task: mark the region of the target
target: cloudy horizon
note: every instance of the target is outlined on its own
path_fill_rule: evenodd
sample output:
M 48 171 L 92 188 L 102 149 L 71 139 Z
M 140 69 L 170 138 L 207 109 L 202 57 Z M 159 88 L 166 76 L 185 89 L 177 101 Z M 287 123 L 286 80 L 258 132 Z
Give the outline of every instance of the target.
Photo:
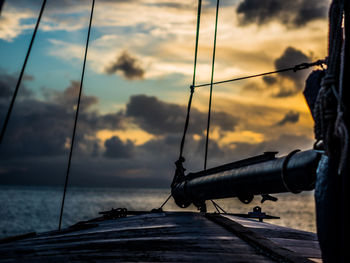
M 178 156 L 193 70 L 197 1 L 109 0 L 96 0 L 83 90 L 82 105 L 79 117 L 69 185 L 80 186 L 169 187 L 174 171 L 174 163 Z M 91 0 L 59 1 L 50 0 L 47 4 L 3 144 L 0 149 L 0 184 L 49 185 L 63 185 L 69 150 L 91 4 Z M 222 80 L 270 71 L 325 58 L 327 50 L 327 13 L 329 1 L 237 0 L 231 1 L 220 1 L 216 59 L 214 81 Z M 213 105 L 208 162 L 210 167 L 271 151 L 286 154 L 295 149 L 307 149 L 313 146 L 313 121 L 302 94 L 305 80 L 311 70 L 292 72 L 214 86 Z M 0 121 L 2 125 L 19 73 L 42 1 L 5 0 L 0 17 Z M 196 89 L 184 153 L 187 172 L 203 169 L 204 145 L 209 91 L 206 87 Z M 216 1 L 203 1 L 198 56 L 197 83 L 208 83 L 210 76 Z

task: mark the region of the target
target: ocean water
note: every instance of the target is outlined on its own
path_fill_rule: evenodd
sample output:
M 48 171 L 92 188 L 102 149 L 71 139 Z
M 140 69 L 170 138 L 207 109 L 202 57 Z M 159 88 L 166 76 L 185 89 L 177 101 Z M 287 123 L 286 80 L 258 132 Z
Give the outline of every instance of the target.
M 62 188 L 58 187 L 35 187 L 13 186 L 0 186 L 0 238 L 34 231 L 39 232 L 53 230 L 57 229 L 58 225 L 62 193 Z M 98 212 L 109 210 L 112 208 L 124 207 L 130 210 L 150 210 L 154 208 L 158 208 L 169 195 L 169 189 L 136 189 L 132 188 L 128 189 L 110 188 L 69 188 L 67 192 L 62 224 L 64 228 L 79 221 L 94 218 L 99 216 Z M 242 204 L 238 199 L 234 198 L 222 200 L 216 200 L 218 204 L 228 212 L 237 213 L 246 213 L 252 210 L 254 206 L 258 205 L 262 207 L 263 212 L 282 218 L 277 220 L 266 220 L 267 222 L 308 231 L 315 232 L 315 207 L 314 203 L 313 192 L 305 192 L 297 195 L 291 194 L 283 194 L 273 195 L 280 199 L 276 202 L 270 202 L 260 203 L 261 198 L 257 197 L 248 205 Z M 170 201 L 165 205 L 164 210 L 173 211 L 181 210 L 175 204 L 171 198 Z M 208 202 L 208 211 L 214 211 L 214 208 Z M 195 207 L 190 207 L 185 210 L 196 211 Z

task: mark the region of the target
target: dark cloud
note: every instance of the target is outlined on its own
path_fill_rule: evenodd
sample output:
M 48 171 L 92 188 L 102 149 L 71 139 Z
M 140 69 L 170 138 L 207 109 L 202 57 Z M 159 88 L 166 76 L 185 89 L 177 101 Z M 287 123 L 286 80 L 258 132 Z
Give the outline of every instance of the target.
M 328 9 L 329 1 L 325 0 L 297 0 L 293 1 L 277 0 L 244 0 L 237 6 L 237 13 L 239 16 L 239 21 L 241 25 L 255 24 L 262 25 L 273 21 L 277 21 L 282 24 L 288 27 L 300 27 L 305 25 L 309 22 L 314 20 L 326 18 Z
M 293 82 L 294 86 L 287 87 L 283 83 L 279 83 L 279 91 L 274 95 L 277 97 L 285 97 L 293 95 L 303 89 L 305 85 L 305 80 L 310 71 L 311 70 L 300 70 L 295 72 L 293 71 L 289 71 L 283 72 L 278 75 L 281 79 L 285 78 Z M 307 63 L 311 62 L 311 58 L 305 54 L 303 52 L 292 47 L 287 47 L 283 54 L 275 60 L 275 67 L 277 71 L 281 69 L 286 68 L 297 65 L 303 63 Z
M 192 9 L 196 7 L 196 3 L 178 3 L 169 1 L 167 2 L 150 3 L 146 3 L 147 6 L 152 6 L 164 8 L 169 8 L 179 10 L 187 10 Z
M 75 113 L 79 83 L 73 80 L 70 86 L 62 92 L 45 90 L 45 102 L 31 97 L 24 97 L 16 102 L 1 149 L 1 158 L 8 159 L 20 157 L 58 156 L 66 153 L 69 146 Z M 76 149 L 79 154 L 95 155 L 99 150 L 98 142 L 95 136 L 97 132 L 102 129 L 108 129 L 115 130 L 123 128 L 123 114 L 120 112 L 105 114 L 100 114 L 89 109 L 98 102 L 96 97 L 83 95 L 82 100 L 79 117 Z M 3 87 L 11 86 L 13 83 L 13 78 L 9 75 L 5 74 L 1 81 Z M 3 119 L 8 107 L 8 101 L 0 103 L 0 115 Z
M 310 69 L 297 70 L 298 71 L 291 70 L 272 75 L 263 76 L 263 85 L 258 82 L 248 82 L 242 87 L 241 92 L 250 92 L 261 93 L 265 92 L 270 93 L 270 96 L 279 98 L 283 98 L 293 96 L 304 89 L 305 85 L 305 80 L 311 71 L 311 67 Z M 310 63 L 312 60 L 311 56 L 306 55 L 304 52 L 293 47 L 287 47 L 280 56 L 274 60 L 274 65 L 276 70 L 280 70 L 293 67 L 304 63 Z
M 120 56 L 116 58 L 116 60 L 111 64 L 105 68 L 105 72 L 108 74 L 112 74 L 120 72 L 124 77 L 130 80 L 141 79 L 144 77 L 144 69 L 140 66 L 140 62 L 135 58 L 130 55 L 127 51 L 123 51 Z
M 0 73 L 0 98 L 10 98 L 13 94 L 14 88 L 16 84 L 16 80 L 13 76 Z
M 289 123 L 297 123 L 299 121 L 300 113 L 294 111 L 290 111 L 285 114 L 285 115 L 280 121 L 275 124 L 278 126 L 283 126 Z
M 129 140 L 128 139 L 125 143 L 120 140 L 118 136 L 113 136 L 113 137 L 105 141 L 105 145 L 104 143 L 106 149 L 104 155 L 105 157 L 114 158 L 129 158 L 133 157 L 134 147 L 135 147 L 133 142 Z
M 169 187 L 171 181 L 174 173 L 174 162 L 178 156 L 178 143 L 181 138 L 178 136 L 170 135 L 149 141 L 142 145 L 135 148 L 136 153 L 133 158 L 105 158 L 98 156 L 93 158 L 86 156 L 81 157 L 77 155 L 73 160 L 72 173 L 70 179 L 70 186 L 77 186 L 140 187 Z M 1 168 L 0 175 L 2 184 L 57 185 L 63 185 L 67 159 L 64 155 L 60 157 L 42 157 L 35 162 L 31 159 L 12 160 L 4 163 L 0 160 Z M 241 143 L 235 143 L 228 146 L 219 146 L 216 141 L 211 141 L 209 145 L 210 149 L 208 163 L 208 167 L 211 167 L 261 154 L 265 151 L 278 151 L 283 155 L 297 148 L 306 149 L 312 146 L 312 140 L 302 136 L 283 134 L 277 138 L 257 144 Z M 196 153 L 192 154 L 185 153 L 186 161 L 184 164 L 188 172 L 198 171 L 203 169 L 203 140 L 196 141 L 189 135 L 188 142 L 196 147 Z
M 18 77 L 14 75 L 16 74 L 8 74 L 4 72 L 4 71 L 0 69 L 0 99 L 10 99 L 13 95 L 17 83 Z M 22 84 L 20 87 L 18 95 L 20 97 L 28 97 L 32 95 L 32 91 L 28 90 L 25 84 L 26 81 L 30 81 L 34 79 L 34 77 L 29 75 L 24 75 L 22 79 Z
M 272 95 L 273 97 L 278 98 L 284 98 L 294 96 L 297 92 L 297 90 L 293 87 L 286 87 L 282 85 L 283 86 L 280 86 L 277 92 Z
M 241 143 L 234 143 L 235 148 L 234 153 L 240 153 L 244 156 L 251 156 L 255 155 L 260 154 L 266 151 L 278 151 L 280 155 L 285 155 L 293 150 L 298 149 L 304 149 L 304 150 L 312 148 L 313 143 L 313 139 L 311 139 L 303 135 L 282 134 L 276 138 L 270 140 L 266 140 L 262 142 L 257 144 Z
M 208 168 L 250 157 L 261 154 L 266 151 L 278 151 L 281 155 L 285 155 L 296 149 L 308 149 L 312 148 L 313 140 L 301 135 L 281 134 L 275 138 L 258 143 L 250 143 L 238 142 L 225 145 L 219 145 L 217 141 L 213 140 L 209 140 L 208 163 Z M 145 150 L 145 154 L 150 152 L 154 153 L 157 158 L 159 158 L 159 162 L 150 161 L 151 166 L 157 171 L 159 169 L 171 180 L 173 173 L 173 163 L 178 156 L 180 136 L 167 136 L 164 138 L 160 138 L 152 140 L 140 147 Z M 186 159 L 184 165 L 188 172 L 198 171 L 203 169 L 204 157 L 205 137 L 203 136 L 198 140 L 194 140 L 193 136 L 188 136 L 185 147 L 184 155 Z M 154 178 L 155 182 L 158 175 L 156 171 Z
M 213 111 L 212 113 L 213 119 L 212 124 L 214 127 L 218 127 L 220 130 L 225 132 L 228 131 L 234 131 L 236 126 L 238 125 L 239 121 L 238 117 L 236 117 L 225 112 L 221 111 Z M 207 117 L 207 113 L 205 113 L 206 119 Z
M 263 92 L 265 88 L 265 86 L 260 84 L 256 82 L 250 81 L 252 82 L 248 82 L 241 87 L 241 92 L 246 92 L 250 93 L 248 92 L 258 93 Z
M 47 100 L 58 105 L 60 105 L 68 107 L 74 107 L 77 103 L 79 93 L 80 85 L 80 81 L 76 81 L 72 80 L 70 84 L 63 92 L 59 91 L 48 90 L 44 90 L 44 94 L 46 99 Z M 87 96 L 83 94 L 82 95 L 80 109 L 82 111 L 84 111 L 88 109 L 93 105 L 98 103 L 98 98 L 93 96 Z
M 275 66 L 276 70 L 280 70 L 281 69 L 286 68 L 297 65 L 303 63 L 307 63 L 311 62 L 311 58 L 305 54 L 303 52 L 292 47 L 287 47 L 283 54 L 278 58 L 275 61 Z M 292 80 L 297 84 L 300 84 L 300 80 L 305 77 L 305 71 L 296 71 L 298 72 L 291 71 L 287 71 L 285 72 L 279 73 L 281 76 L 286 77 Z
M 158 187 L 169 187 L 174 171 L 174 162 L 178 157 L 181 138 L 186 112 L 186 106 L 165 102 L 155 97 L 143 95 L 132 96 L 127 104 L 125 111 L 103 114 L 94 109 L 98 101 L 96 97 L 82 94 L 82 102 L 86 101 L 80 112 L 75 146 L 73 154 L 70 185 L 81 186 Z M 60 92 L 45 90 L 45 101 L 34 98 L 23 98 L 15 106 L 12 118 L 4 141 L 0 149 L 0 184 L 58 185 L 63 185 L 66 169 L 74 116 L 74 108 L 79 85 L 77 81 L 72 81 L 66 89 Z M 258 144 L 241 143 L 221 144 L 213 138 L 209 141 L 208 167 L 212 167 L 258 154 L 268 150 L 277 150 L 286 153 L 296 148 L 306 148 L 313 143 L 304 136 L 297 136 L 285 134 Z M 206 113 L 193 108 L 191 116 L 190 130 L 187 136 L 184 153 L 186 158 L 185 166 L 188 172 L 203 169 L 203 162 L 205 139 L 204 132 L 207 119 Z M 109 138 L 103 142 L 96 137 L 98 132 L 105 129 L 116 131 L 124 129 L 127 123 L 137 126 L 153 135 L 152 139 L 138 146 L 130 140 L 125 141 L 116 136 Z M 213 127 L 220 132 L 234 131 L 239 122 L 238 118 L 220 111 L 213 111 Z M 250 127 L 246 122 L 254 113 L 261 119 L 270 112 L 259 107 L 254 109 L 248 104 L 245 109 L 241 104 L 237 104 L 232 112 L 240 111 L 240 123 L 248 130 L 255 131 L 256 126 Z M 0 112 L 6 110 L 5 104 L 0 104 Z
M 134 122 L 139 125 L 142 129 L 152 134 L 161 135 L 168 133 L 180 133 L 183 131 L 186 114 L 186 107 L 175 104 L 164 102 L 155 97 L 151 97 L 144 95 L 136 95 L 131 97 L 126 108 L 126 116 L 132 118 Z M 224 112 L 214 112 L 217 120 L 212 124 L 224 131 L 233 131 L 238 122 L 237 118 Z M 207 118 L 207 114 L 199 111 L 195 108 L 191 108 L 191 128 L 188 133 L 200 134 L 203 132 Z
M 269 85 L 272 85 L 277 83 L 277 78 L 272 76 L 264 76 L 263 79 L 264 82 Z

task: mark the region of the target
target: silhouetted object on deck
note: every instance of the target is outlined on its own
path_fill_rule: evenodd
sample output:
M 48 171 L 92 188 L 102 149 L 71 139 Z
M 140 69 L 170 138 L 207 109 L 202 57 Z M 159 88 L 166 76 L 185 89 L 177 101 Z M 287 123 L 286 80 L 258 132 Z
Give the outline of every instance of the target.
M 182 176 L 183 180 L 172 186 L 172 194 L 177 205 L 181 207 L 186 207 L 193 203 L 195 204 L 202 203 L 207 200 L 224 198 L 237 197 L 244 203 L 248 203 L 253 199 L 254 195 L 264 195 L 263 197 L 266 201 L 266 194 L 289 192 L 296 193 L 306 190 L 313 190 L 316 177 L 316 170 L 320 156 L 320 154 L 312 150 L 301 152 L 297 150 L 284 157 L 276 158 L 270 153 L 246 159 L 210 169 Z

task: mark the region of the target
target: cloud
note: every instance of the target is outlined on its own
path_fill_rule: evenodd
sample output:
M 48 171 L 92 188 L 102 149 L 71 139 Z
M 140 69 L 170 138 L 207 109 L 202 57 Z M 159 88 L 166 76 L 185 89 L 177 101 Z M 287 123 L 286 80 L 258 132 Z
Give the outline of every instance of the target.
M 170 135 L 162 138 L 153 139 L 141 146 L 135 148 L 135 153 L 132 158 L 105 158 L 105 156 L 99 156 L 93 157 L 76 155 L 73 159 L 73 167 L 70 182 L 70 186 L 139 187 L 169 187 L 174 171 L 174 162 L 178 156 L 178 148 L 179 136 Z M 5 164 L 3 159 L 0 163 L 1 167 L 1 183 L 8 184 L 51 185 L 63 185 L 67 159 L 65 156 L 57 157 L 47 157 L 44 156 L 36 159 L 25 159 L 21 158 L 8 161 Z M 301 136 L 283 134 L 276 138 L 258 144 L 240 143 L 236 143 L 229 146 L 219 146 L 215 141 L 211 141 L 209 147 L 210 147 L 208 163 L 208 167 L 212 167 L 221 164 L 238 160 L 256 155 L 261 154 L 265 151 L 274 151 L 278 150 L 281 154 L 285 154 L 297 148 L 306 149 L 312 146 L 312 140 Z M 191 172 L 202 170 L 203 166 L 203 148 L 202 141 L 196 141 L 190 136 L 188 140 L 196 143 L 196 154 L 191 154 L 185 153 L 186 160 L 185 165 L 187 172 Z
M 305 80 L 312 69 L 302 69 L 304 70 L 292 71 L 294 70 L 287 71 L 272 75 L 266 76 L 262 78 L 263 83 L 255 82 L 248 82 L 244 87 L 243 85 L 242 91 L 264 92 L 268 92 L 270 96 L 277 98 L 281 98 L 290 97 L 295 95 L 299 92 L 303 90 L 305 86 Z M 311 63 L 311 56 L 306 55 L 304 52 L 293 47 L 289 46 L 284 51 L 282 55 L 274 60 L 274 65 L 276 70 L 279 70 L 287 68 L 291 68 L 297 65 L 304 63 Z
M 163 102 L 157 98 L 144 95 L 136 95 L 131 97 L 126 106 L 126 116 L 132 118 L 134 123 L 138 125 L 142 129 L 152 134 L 160 135 L 172 133 L 178 134 L 183 131 L 186 114 L 186 107 L 175 104 Z M 213 125 L 223 131 L 233 131 L 238 123 L 238 118 L 224 112 L 214 112 L 216 120 Z M 200 134 L 203 132 L 207 118 L 207 114 L 202 112 L 195 108 L 191 108 L 191 129 L 189 129 L 189 133 Z
M 307 63 L 311 62 L 311 58 L 305 54 L 300 50 L 296 49 L 292 47 L 287 47 L 284 52 L 280 57 L 275 60 L 275 66 L 276 70 L 279 70 L 285 68 L 303 63 Z M 305 77 L 305 71 L 296 71 L 298 72 L 291 71 L 287 71 L 285 72 L 279 73 L 281 76 L 289 78 L 297 84 L 300 84 L 300 80 L 304 77 Z
M 28 23 L 27 20 L 32 17 L 33 17 L 33 15 L 32 11 L 25 9 L 27 10 L 15 10 L 11 9 L 7 10 L 4 8 L 5 9 L 1 12 L 0 21 L 0 39 L 2 39 L 9 42 L 13 41 L 14 39 L 24 31 L 34 28 L 34 24 Z
M 257 144 L 241 143 L 233 143 L 234 148 L 232 151 L 234 152 L 233 156 L 237 157 L 240 153 L 243 158 L 247 157 L 257 155 L 262 153 L 266 151 L 278 151 L 280 155 L 284 155 L 296 149 L 300 149 L 304 150 L 311 149 L 313 144 L 313 140 L 302 135 L 282 134 L 277 137 L 269 140 L 266 140 L 262 142 Z
M 83 95 L 82 101 L 88 101 L 79 114 L 77 134 L 73 158 L 72 177 L 71 185 L 90 186 L 154 186 L 168 186 L 173 174 L 173 162 L 177 158 L 185 114 L 186 107 L 162 101 L 156 98 L 143 95 L 131 97 L 126 109 L 114 113 L 102 114 L 92 110 L 98 101 L 94 96 Z M 79 82 L 71 81 L 70 85 L 62 92 L 45 90 L 45 102 L 34 98 L 21 100 L 16 106 L 6 137 L 1 149 L 0 171 L 2 179 L 0 183 L 14 183 L 42 185 L 58 185 L 62 183 L 69 148 L 74 116 L 74 107 L 79 86 Z M 120 130 L 125 128 L 125 121 L 158 135 L 142 144 L 136 146 L 132 140 L 122 140 L 116 135 L 101 142 L 95 135 L 101 130 Z M 197 152 L 203 148 L 203 130 L 196 127 L 198 122 L 194 119 L 199 118 L 205 123 L 207 115 L 194 108 L 192 116 L 194 120 L 194 131 L 190 132 L 187 138 L 187 143 L 196 145 Z M 217 112 L 218 119 L 214 125 L 221 130 L 234 130 L 237 124 L 237 119 L 228 114 Z M 189 169 L 196 169 L 201 166 L 202 158 L 189 154 Z M 223 151 L 213 139 L 209 146 L 213 158 L 219 155 L 223 157 Z M 194 134 L 201 134 L 201 141 L 194 140 Z M 0 113 L 6 109 L 0 103 Z M 160 173 L 165 176 L 159 178 Z
M 276 77 L 272 76 L 265 76 L 264 75 L 263 80 L 266 84 L 271 85 L 275 84 L 277 81 Z
M 72 81 L 70 86 L 62 92 L 45 90 L 44 98 L 47 100 L 42 101 L 33 97 L 23 96 L 26 91 L 25 86 L 21 87 L 22 95 L 16 104 L 7 130 L 0 154 L 2 158 L 9 159 L 21 156 L 26 157 L 53 156 L 58 156 L 66 153 L 70 142 L 75 112 L 75 108 L 78 92 L 79 82 Z M 92 106 L 98 102 L 97 98 L 93 96 L 82 95 L 82 105 L 80 110 L 77 135 L 77 151 L 81 154 L 94 155 L 98 149 L 98 141 L 95 136 L 97 132 L 102 129 L 109 129 L 114 130 L 123 129 L 123 115 L 121 112 L 102 114 L 91 110 Z M 4 96 L 9 96 L 8 87 L 11 87 L 15 81 L 14 76 L 3 73 L 0 84 L 2 92 Z M 4 116 L 8 107 L 8 98 L 4 101 L 0 101 L 0 116 Z
M 290 111 L 285 114 L 285 115 L 281 120 L 276 123 L 277 126 L 283 126 L 289 123 L 297 123 L 299 121 L 300 113 L 294 111 Z
M 132 141 L 128 140 L 125 143 L 120 140 L 118 136 L 113 136 L 113 137 L 107 140 L 106 140 L 104 144 L 106 149 L 104 155 L 105 157 L 114 158 L 129 158 L 133 157 L 134 145 Z
M 169 187 L 174 171 L 174 162 L 178 156 L 181 138 L 186 112 L 186 106 L 163 101 L 156 97 L 141 95 L 132 96 L 123 110 L 103 114 L 96 110 L 97 98 L 83 93 L 82 102 L 86 101 L 79 114 L 77 134 L 73 157 L 70 185 L 83 186 L 100 186 Z M 76 100 L 80 82 L 72 81 L 64 91 L 44 90 L 43 100 L 33 97 L 21 99 L 15 108 L 5 140 L 0 149 L 0 166 L 1 184 L 63 185 L 74 117 Z M 213 112 L 213 132 L 209 144 L 208 167 L 219 165 L 258 154 L 268 150 L 279 150 L 285 153 L 296 148 L 307 148 L 312 140 L 303 135 L 290 135 L 295 131 L 279 126 L 273 132 L 268 124 L 275 123 L 280 116 L 276 109 L 227 101 L 231 108 L 226 108 L 227 112 L 234 112 L 240 117 L 218 110 Z M 188 172 L 202 170 L 203 162 L 205 136 L 204 132 L 207 118 L 207 113 L 193 107 L 189 132 L 187 136 L 184 153 L 186 158 L 185 166 Z M 240 132 L 241 130 L 253 132 L 257 130 L 262 132 L 261 140 L 248 143 L 229 140 L 223 144 L 221 137 L 214 134 L 218 131 L 221 133 Z M 152 134 L 149 140 L 137 144 L 131 139 L 120 136 L 113 132 L 126 131 L 131 127 Z M 110 137 L 102 139 L 96 135 L 102 130 L 112 131 Z M 14 79 L 4 73 L 2 80 L 7 85 Z M 0 103 L 0 112 L 6 110 L 5 104 Z
M 4 73 L 0 72 L 0 98 L 9 98 L 13 95 L 13 91 L 16 84 L 16 80 L 15 77 Z
M 75 81 L 73 80 L 67 88 L 62 92 L 58 91 L 48 90 L 44 91 L 46 99 L 56 104 L 68 107 L 75 107 L 76 103 L 77 103 L 80 86 L 80 82 L 79 81 Z M 82 95 L 80 109 L 82 111 L 88 110 L 91 106 L 98 103 L 98 101 L 97 97 L 91 96 L 87 96 L 83 94 Z
M 297 0 L 293 1 L 277 0 L 244 0 L 237 6 L 237 13 L 239 17 L 240 25 L 245 25 L 252 24 L 263 25 L 271 22 L 276 21 L 288 27 L 301 27 L 312 21 L 319 19 L 325 19 L 327 14 L 328 6 L 328 1 L 324 0 Z
M 68 111 L 61 107 L 56 105 L 35 100 L 24 100 L 15 106 L 2 146 L 2 158 L 25 157 L 32 156 L 30 157 L 42 156 L 44 155 L 49 156 L 63 154 L 65 151 L 65 146 L 66 138 L 69 138 L 68 128 L 72 125 L 69 125 L 68 119 L 72 120 L 73 116 Z M 0 112 L 6 112 L 6 107 L 1 107 Z
M 176 1 L 176 4 L 166 1 L 162 3 L 155 3 L 145 0 L 104 0 L 99 2 L 95 9 L 92 27 L 93 32 L 98 32 L 92 40 L 89 49 L 89 61 L 88 66 L 98 73 L 107 73 L 106 68 L 112 74 L 117 73 L 128 79 L 136 79 L 151 78 L 173 74 L 191 75 L 191 67 L 186 54 L 193 51 L 192 41 L 194 32 L 195 17 L 193 13 L 197 4 L 182 0 Z M 48 55 L 55 56 L 78 66 L 80 62 L 84 48 L 81 40 L 85 38 L 91 6 L 91 1 L 79 0 L 48 1 L 39 29 L 44 39 L 48 39 L 52 44 L 48 49 Z M 40 7 L 41 1 L 34 1 L 14 0 L 9 2 L 7 9 L 5 5 L 3 14 L 14 21 L 3 27 L 4 39 L 6 32 L 11 31 L 11 40 L 21 35 L 32 32 Z M 164 51 L 163 45 L 169 43 L 178 50 L 174 56 Z M 27 16 L 22 19 L 18 14 L 29 12 Z M 128 55 L 121 56 L 122 50 L 129 50 Z M 46 45 L 45 41 L 41 41 L 39 45 Z M 174 62 L 174 57 L 181 61 Z M 1 22 L 0 27 L 5 24 Z M 0 39 L 2 33 L 0 29 Z
M 5 99 L 9 101 L 10 98 L 12 98 L 15 88 L 17 83 L 18 77 L 13 74 L 6 74 L 4 70 L 0 69 L 0 99 Z M 22 79 L 22 84 L 19 90 L 18 97 L 20 99 L 24 97 L 29 97 L 33 94 L 32 93 L 25 85 L 25 81 L 30 81 L 34 79 L 34 77 L 29 75 L 24 75 Z
M 145 73 L 144 69 L 140 66 L 140 62 L 135 58 L 130 55 L 127 51 L 123 51 L 119 57 L 111 64 L 105 68 L 105 73 L 109 74 L 113 74 L 119 72 L 121 72 L 124 77 L 130 80 L 138 79 L 142 79 L 143 78 Z
M 274 95 L 277 97 L 285 97 L 293 95 L 303 89 L 305 85 L 304 84 L 306 78 L 310 71 L 311 70 L 300 70 L 295 72 L 293 71 L 289 71 L 283 72 L 278 75 L 282 81 L 279 82 L 280 87 L 278 93 Z M 311 62 L 311 58 L 305 54 L 303 52 L 292 47 L 287 47 L 283 54 L 274 61 L 276 70 L 282 69 L 303 63 L 307 63 Z M 294 85 L 288 87 L 283 83 L 283 79 L 286 79 L 292 81 Z
M 50 1 L 46 4 L 42 20 L 39 29 L 45 31 L 59 31 L 63 30 L 68 32 L 75 31 L 85 28 L 88 24 L 86 19 L 90 13 L 91 7 L 91 1 L 79 0 L 61 0 L 59 1 Z M 6 1 L 0 17 L 0 39 L 3 39 L 7 41 L 12 41 L 17 37 L 29 29 L 33 29 L 35 24 L 32 21 L 28 23 L 29 19 L 34 19 L 36 22 L 42 2 L 43 1 L 10 0 L 12 1 Z M 112 6 L 131 5 L 140 0 L 101 0 L 99 3 L 99 8 L 95 9 L 97 14 L 101 9 L 105 9 L 100 12 L 104 12 Z M 95 18 L 94 26 L 97 26 Z M 104 18 L 106 20 L 105 15 Z

